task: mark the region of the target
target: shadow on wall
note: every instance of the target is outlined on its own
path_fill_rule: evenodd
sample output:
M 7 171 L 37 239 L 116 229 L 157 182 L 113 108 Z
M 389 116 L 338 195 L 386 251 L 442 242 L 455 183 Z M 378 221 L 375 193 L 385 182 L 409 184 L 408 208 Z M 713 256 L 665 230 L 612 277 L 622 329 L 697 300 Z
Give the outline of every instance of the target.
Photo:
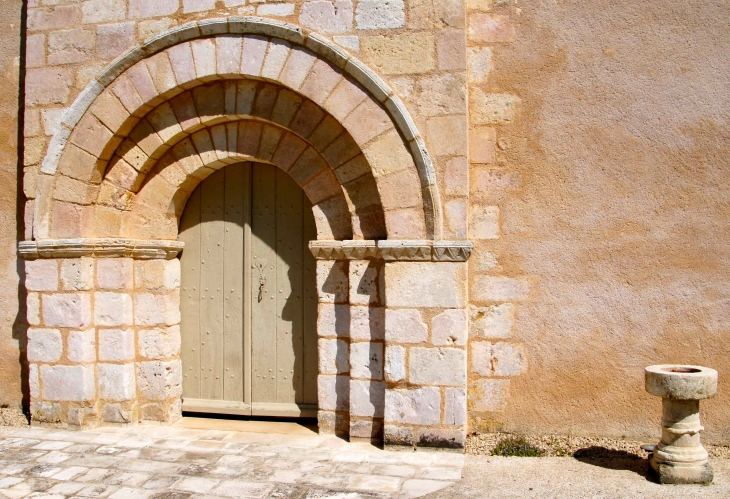
M 23 189 L 24 165 L 24 133 L 26 61 L 27 2 L 22 2 L 20 20 L 19 74 L 18 89 L 18 105 L 17 148 L 16 233 L 17 243 L 26 239 L 25 214 L 27 200 Z M 24 259 L 16 257 L 16 267 L 18 275 L 18 311 L 12 327 L 12 338 L 18 341 L 19 348 L 18 361 L 20 365 L 22 404 L 23 412 L 29 417 L 30 411 L 29 365 L 27 358 L 27 334 L 29 325 L 27 319 L 27 290 L 25 286 L 26 276 Z M 31 234 L 27 234 L 29 239 Z

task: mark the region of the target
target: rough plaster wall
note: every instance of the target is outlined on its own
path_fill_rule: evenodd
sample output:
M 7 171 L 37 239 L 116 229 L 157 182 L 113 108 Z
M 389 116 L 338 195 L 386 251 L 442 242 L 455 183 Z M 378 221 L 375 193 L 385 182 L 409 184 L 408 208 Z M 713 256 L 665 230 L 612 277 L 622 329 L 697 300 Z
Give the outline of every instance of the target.
M 506 149 L 498 152 L 497 162 L 518 173 L 517 189 L 508 195 L 495 193 L 502 213 L 502 238 L 494 244 L 500 266 L 495 272 L 536 277 L 529 299 L 518 306 L 514 337 L 527 346 L 530 369 L 512 381 L 508 409 L 494 420 L 524 431 L 657 437 L 661 402 L 643 391 L 643 366 L 668 362 L 696 363 L 717 368 L 720 378 L 719 396 L 701 405 L 708 441 L 730 441 L 730 359 L 728 341 L 730 334 L 730 248 L 728 230 L 730 215 L 730 73 L 727 5 L 722 1 L 691 3 L 676 0 L 623 2 L 520 0 L 521 15 L 511 14 L 518 31 L 516 42 L 495 49 L 490 84 L 496 91 L 514 93 L 523 100 L 516 123 L 501 129 Z
M 18 66 L 21 0 L 4 0 L 0 9 L 0 25 L 3 34 L 0 38 L 0 124 L 0 192 L 0 401 L 0 405 L 19 406 L 21 402 L 19 350 L 19 342 L 13 330 L 18 310 L 18 271 L 16 265 L 16 187 L 18 180 L 17 134 L 18 84 Z M 15 327 L 19 332 L 23 327 Z

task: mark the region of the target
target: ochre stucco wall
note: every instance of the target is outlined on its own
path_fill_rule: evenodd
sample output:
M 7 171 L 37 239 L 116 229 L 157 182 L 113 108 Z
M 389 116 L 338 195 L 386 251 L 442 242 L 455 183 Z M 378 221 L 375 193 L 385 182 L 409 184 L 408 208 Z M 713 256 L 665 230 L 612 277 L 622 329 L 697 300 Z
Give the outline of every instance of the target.
M 477 423 L 523 431 L 642 437 L 655 437 L 659 429 L 660 401 L 644 392 L 643 367 L 651 364 L 677 362 L 712 366 L 720 372 L 719 396 L 700 405 L 708 441 L 730 441 L 730 397 L 727 381 L 730 374 L 730 271 L 729 264 L 730 178 L 730 39 L 727 35 L 730 14 L 723 2 L 641 1 L 530 1 L 521 1 L 508 12 L 516 30 L 516 42 L 495 45 L 489 90 L 515 94 L 522 100 L 515 122 L 499 126 L 496 170 L 506 171 L 505 189 L 493 188 L 481 193 L 501 209 L 501 238 L 487 245 L 497 258 L 495 273 L 531 277 L 530 296 L 517 306 L 513 339 L 525 343 L 530 369 L 512 380 L 507 410 Z
M 0 187 L 0 405 L 20 406 L 22 397 L 21 391 L 19 351 L 19 336 L 24 334 L 23 320 L 17 320 L 19 298 L 18 291 L 18 269 L 16 261 L 17 227 L 16 219 L 17 209 L 16 203 L 18 178 L 18 136 L 17 132 L 20 37 L 21 0 L 5 0 L 0 9 L 0 27 L 2 31 L 0 38 L 0 155 Z

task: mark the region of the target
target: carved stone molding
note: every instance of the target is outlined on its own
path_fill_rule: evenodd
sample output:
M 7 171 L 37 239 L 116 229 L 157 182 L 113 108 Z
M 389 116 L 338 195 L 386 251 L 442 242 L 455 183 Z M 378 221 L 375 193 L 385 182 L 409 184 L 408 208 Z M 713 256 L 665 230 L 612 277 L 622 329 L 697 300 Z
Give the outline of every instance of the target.
M 140 260 L 163 259 L 174 259 L 184 247 L 184 243 L 179 241 L 159 240 L 111 239 L 113 238 L 85 239 L 78 239 L 43 240 L 35 241 L 21 241 L 18 246 L 19 257 L 30 260 L 42 258 L 75 258 L 92 256 L 109 258 L 120 257 L 129 257 Z
M 387 261 L 432 261 L 463 262 L 467 261 L 473 249 L 473 243 L 469 241 L 436 241 L 414 240 L 388 240 L 374 241 L 370 240 L 352 241 L 316 240 L 309 243 L 310 250 L 316 259 L 323 260 L 347 260 L 380 259 Z

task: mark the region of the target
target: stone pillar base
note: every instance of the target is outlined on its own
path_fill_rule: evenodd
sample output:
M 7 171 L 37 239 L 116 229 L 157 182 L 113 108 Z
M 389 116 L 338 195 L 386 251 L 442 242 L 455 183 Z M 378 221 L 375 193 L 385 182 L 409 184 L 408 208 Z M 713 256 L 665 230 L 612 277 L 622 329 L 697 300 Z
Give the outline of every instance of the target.
M 656 476 L 657 480 L 662 484 L 710 484 L 713 480 L 714 475 L 711 465 L 707 461 L 701 464 L 677 464 L 665 462 L 658 462 L 653 453 L 650 459 L 651 469 Z

